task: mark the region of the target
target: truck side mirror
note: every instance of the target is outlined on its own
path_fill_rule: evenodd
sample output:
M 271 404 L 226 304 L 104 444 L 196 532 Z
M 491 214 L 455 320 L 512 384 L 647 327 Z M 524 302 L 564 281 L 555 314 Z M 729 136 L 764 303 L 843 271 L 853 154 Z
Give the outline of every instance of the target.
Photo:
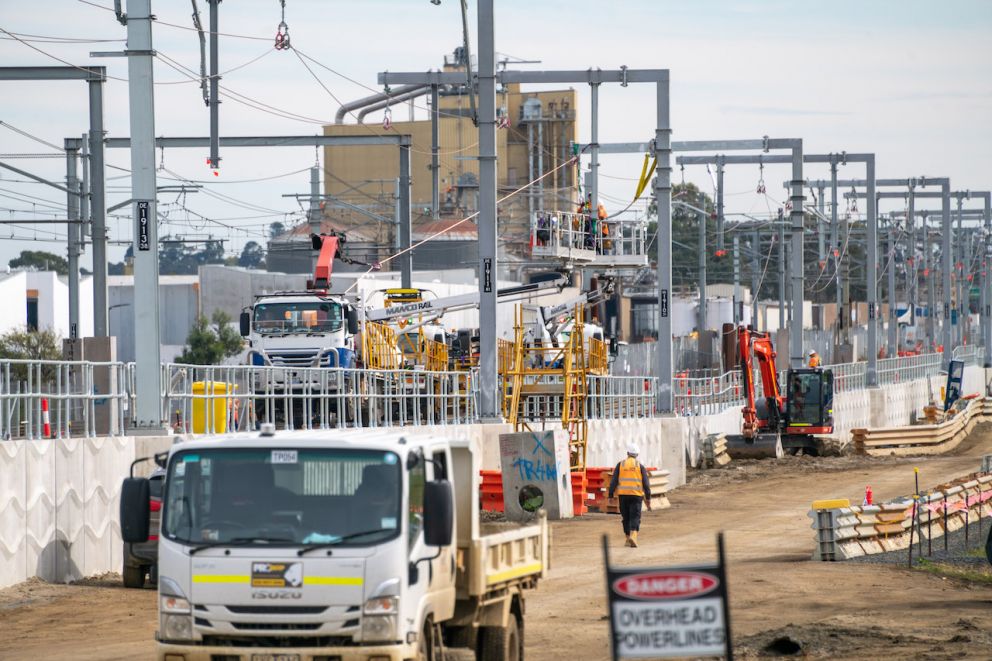
M 619 342 L 616 336 L 611 336 L 609 339 L 609 354 L 614 357 L 618 356 L 619 348 Z
M 250 314 L 248 311 L 242 311 L 239 318 L 240 324 L 240 333 L 242 337 L 248 337 L 250 334 L 250 321 L 251 323 Z
M 439 547 L 451 545 L 452 540 L 454 515 L 451 483 L 445 480 L 438 480 L 425 483 L 424 488 L 424 537 L 426 545 Z
M 346 314 L 347 326 L 349 334 L 354 335 L 358 334 L 360 330 L 358 315 L 358 311 L 353 307 L 350 306 L 346 308 Z
M 122 540 L 127 543 L 142 543 L 148 541 L 150 517 L 150 491 L 148 478 L 126 478 L 122 484 L 120 500 L 120 524 Z

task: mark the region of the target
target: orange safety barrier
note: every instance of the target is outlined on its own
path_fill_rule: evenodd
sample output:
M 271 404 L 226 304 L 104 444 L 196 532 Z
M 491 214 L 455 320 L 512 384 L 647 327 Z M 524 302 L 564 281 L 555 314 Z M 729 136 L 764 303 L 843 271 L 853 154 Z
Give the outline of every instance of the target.
M 586 501 L 587 487 L 588 489 L 587 475 L 585 471 L 577 471 L 571 473 L 571 482 L 573 502 L 573 512 L 574 516 L 581 516 L 588 512 Z
M 495 470 L 481 470 L 480 475 L 482 479 L 480 487 L 480 508 L 485 511 L 500 512 L 504 511 L 502 476 L 501 471 Z
M 591 511 L 606 512 L 607 493 L 609 485 L 606 480 L 605 474 L 613 470 L 611 467 L 586 467 L 587 487 L 587 495 L 586 502 L 588 507 Z

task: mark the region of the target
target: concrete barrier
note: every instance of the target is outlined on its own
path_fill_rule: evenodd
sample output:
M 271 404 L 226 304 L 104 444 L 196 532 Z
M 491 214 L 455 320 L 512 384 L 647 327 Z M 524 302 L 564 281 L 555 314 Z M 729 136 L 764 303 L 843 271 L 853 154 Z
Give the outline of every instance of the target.
M 913 522 L 913 498 L 904 497 L 890 502 L 869 506 L 828 507 L 814 504 L 808 515 L 811 519 L 816 541 L 813 560 L 832 561 L 905 549 L 909 546 Z M 941 486 L 920 497 L 917 506 L 916 526 L 912 533 L 915 538 L 928 543 L 946 534 L 975 523 L 982 518 L 992 518 L 992 474 L 978 473 Z
M 958 405 L 964 403 L 963 408 L 952 409 L 955 415 L 938 424 L 928 425 L 899 426 L 870 429 L 852 429 L 853 443 L 858 454 L 874 456 L 905 455 L 931 455 L 949 452 L 959 445 L 971 432 L 978 423 L 984 420 L 992 420 L 992 397 L 981 399 L 959 400 Z
M 49 582 L 68 582 L 99 573 L 120 570 L 123 560 L 119 524 L 119 495 L 121 483 L 134 460 L 168 448 L 173 439 L 116 437 L 43 441 L 0 441 L 0 588 L 37 576 Z

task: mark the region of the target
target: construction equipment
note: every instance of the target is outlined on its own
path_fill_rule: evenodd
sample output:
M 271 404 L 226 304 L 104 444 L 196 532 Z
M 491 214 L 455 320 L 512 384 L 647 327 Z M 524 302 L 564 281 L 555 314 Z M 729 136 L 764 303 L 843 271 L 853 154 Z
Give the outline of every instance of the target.
M 833 376 L 830 370 L 819 368 L 788 369 L 786 373 L 786 393 L 782 394 L 770 335 L 740 325 L 737 330 L 738 349 L 745 400 L 741 435 L 727 435 L 727 450 L 732 458 L 781 458 L 785 452 L 816 455 L 819 449 L 816 435 L 830 435 L 833 431 L 832 405 L 833 395 Z M 757 359 L 764 398 L 757 399 L 754 368 Z
M 403 302 L 398 293 L 393 304 L 377 309 L 366 310 L 365 317 L 368 321 L 383 322 L 407 322 L 415 317 L 424 320 L 418 324 L 429 324 L 437 321 L 444 313 L 477 307 L 479 303 L 478 291 L 441 298 L 426 298 L 422 296 L 410 296 L 410 300 Z M 554 290 L 559 292 L 568 284 L 568 280 L 564 275 L 555 279 L 500 289 L 496 293 L 499 302 L 513 302 L 530 296 L 550 293 Z M 385 290 L 397 292 L 420 292 L 425 290 Z M 416 323 L 407 330 L 415 329 Z
M 599 356 L 605 351 L 604 330 L 598 323 L 583 320 L 581 326 L 576 326 L 575 321 L 578 316 L 584 317 L 586 309 L 600 304 L 613 296 L 616 284 L 612 278 L 606 278 L 602 286 L 588 292 L 584 292 L 569 300 L 552 306 L 523 305 L 523 310 L 528 314 L 530 321 L 525 330 L 524 342 L 531 346 L 542 346 L 552 348 L 565 347 L 572 333 L 578 329 L 584 341 L 584 348 L 587 353 Z
M 573 332 L 562 347 L 549 348 L 540 344 L 531 344 L 526 341 L 524 317 L 522 306 L 516 311 L 515 336 L 513 343 L 503 342 L 500 346 L 500 361 L 502 372 L 504 415 L 516 431 L 533 431 L 532 424 L 539 423 L 543 426 L 549 419 L 558 418 L 568 434 L 572 471 L 585 470 L 587 435 L 586 405 L 589 369 L 585 347 L 581 309 L 576 306 Z
M 318 415 L 311 403 L 308 393 L 317 388 L 331 391 L 351 387 L 343 381 L 328 381 L 319 375 L 319 370 L 310 368 L 352 368 L 356 367 L 359 324 L 358 307 L 343 297 L 328 293 L 334 260 L 351 261 L 337 253 L 345 238 L 335 235 L 315 235 L 311 236 L 313 249 L 319 252 L 312 278 L 304 291 L 287 291 L 257 296 L 251 308 L 243 310 L 240 316 L 240 332 L 248 341 L 247 363 L 252 366 L 273 368 L 254 373 L 254 391 L 282 396 L 255 401 L 255 413 L 260 421 L 292 420 L 295 427 L 303 425 L 306 419 L 314 420 Z M 353 417 L 356 411 L 350 410 L 346 416 Z
M 444 658 L 477 658 L 486 661 L 523 658 L 522 635 L 527 594 L 545 577 L 550 564 L 550 536 L 543 512 L 532 525 L 489 525 L 480 517 L 478 491 L 483 447 L 465 438 L 401 431 L 263 432 L 257 434 L 189 441 L 170 446 L 162 499 L 161 535 L 157 543 L 160 572 L 158 658 L 227 658 L 299 661 L 306 659 L 439 659 L 434 650 L 444 642 Z M 144 478 L 128 478 L 121 487 L 122 539 L 131 545 L 149 542 L 150 485 Z
M 258 366 L 291 367 L 354 367 L 356 358 L 355 337 L 359 331 L 357 309 L 345 299 L 328 293 L 334 260 L 337 256 L 341 238 L 331 235 L 311 235 L 313 249 L 320 250 L 313 276 L 305 291 L 281 292 L 256 297 L 251 309 L 242 311 L 240 318 L 240 334 L 249 340 L 248 363 Z

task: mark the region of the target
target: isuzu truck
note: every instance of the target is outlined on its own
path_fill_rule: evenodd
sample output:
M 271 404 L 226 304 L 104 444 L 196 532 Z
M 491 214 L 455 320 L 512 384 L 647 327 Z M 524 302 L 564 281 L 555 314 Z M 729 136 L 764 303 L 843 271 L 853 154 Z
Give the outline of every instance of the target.
M 479 515 L 479 451 L 468 441 L 414 433 L 359 431 L 347 432 L 268 432 L 182 442 L 172 446 L 165 464 L 159 544 L 159 599 L 158 658 L 170 661 L 215 660 L 273 661 L 440 660 L 442 649 L 455 648 L 486 661 L 523 658 L 525 595 L 549 569 L 549 535 L 543 515 L 530 525 L 482 524 Z M 148 537 L 148 482 L 132 477 L 122 485 L 121 524 L 123 541 L 139 544 Z

